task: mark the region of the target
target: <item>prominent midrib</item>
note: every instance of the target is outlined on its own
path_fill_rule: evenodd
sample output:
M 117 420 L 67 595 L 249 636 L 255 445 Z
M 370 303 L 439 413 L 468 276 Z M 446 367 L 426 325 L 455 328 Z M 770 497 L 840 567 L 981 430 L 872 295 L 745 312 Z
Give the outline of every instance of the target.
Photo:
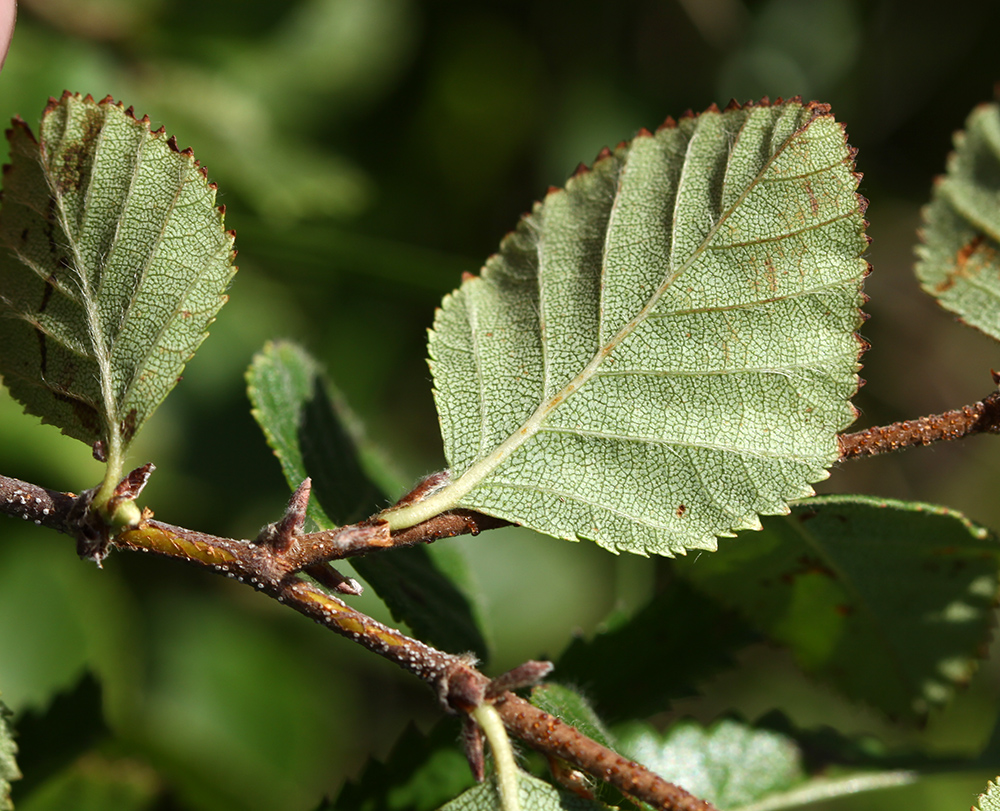
M 460 506 L 460 501 L 518 449 L 536 434 L 551 412 L 588 382 L 611 353 L 640 324 L 646 320 L 666 290 L 694 264 L 708 248 L 715 236 L 731 215 L 743 202 L 751 190 L 756 187 L 777 156 L 782 153 L 793 136 L 790 136 L 765 162 L 753 180 L 712 226 L 695 250 L 678 268 L 668 275 L 636 316 L 624 325 L 606 345 L 600 347 L 597 353 L 582 371 L 557 393 L 542 402 L 532 415 L 513 433 L 492 452 L 471 466 L 455 481 L 423 500 L 399 509 L 391 509 L 382 515 L 392 531 L 413 526 L 437 515 Z

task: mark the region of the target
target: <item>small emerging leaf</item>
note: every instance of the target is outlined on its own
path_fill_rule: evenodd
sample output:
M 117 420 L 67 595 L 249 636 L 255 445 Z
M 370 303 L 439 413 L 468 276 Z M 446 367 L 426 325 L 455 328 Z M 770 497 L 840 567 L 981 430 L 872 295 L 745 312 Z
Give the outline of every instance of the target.
M 968 682 L 989 640 L 1000 583 L 1000 544 L 994 536 L 953 511 L 933 506 L 852 496 L 812 499 L 795 506 L 789 517 L 767 519 L 763 532 L 746 537 L 696 561 L 678 561 L 680 570 L 699 588 L 723 604 L 739 610 L 753 626 L 772 639 L 790 647 L 802 668 L 834 683 L 851 698 L 867 701 L 891 715 L 924 714 L 930 706 L 945 703 L 957 686 Z
M 13 739 L 12 731 L 8 723 L 9 710 L 0 702 L 0 811 L 12 811 L 13 807 L 10 796 L 11 781 L 20 779 L 21 775 L 14 757 L 17 752 L 17 746 Z
M 867 271 L 862 198 L 844 130 L 824 105 L 793 100 L 691 115 L 602 154 L 591 169 L 578 171 L 563 190 L 553 190 L 520 223 L 481 272 L 444 300 L 428 344 L 451 483 L 429 499 L 385 514 L 392 527 L 407 526 L 454 507 L 470 508 L 570 540 L 589 539 L 610 550 L 673 555 L 692 548 L 715 549 L 716 537 L 759 526 L 758 514 L 786 513 L 788 500 L 808 495 L 838 457 L 837 433 L 854 420 L 850 399 L 857 389 L 861 284 Z
M 4 171 L 4 193 L 0 224 L 0 370 L 13 395 L 33 413 L 79 440 L 101 447 L 111 467 L 118 466 L 132 438 L 175 385 L 226 298 L 224 292 L 234 273 L 234 234 L 224 228 L 223 210 L 215 205 L 216 189 L 189 150 L 179 150 L 174 140 L 108 98 L 100 102 L 68 92 L 45 108 L 38 140 L 19 118 L 8 132 L 12 162 Z
M 996 777 L 996 782 L 989 782 L 985 793 L 979 796 L 978 802 L 975 811 L 1000 811 L 1000 777 Z
M 943 307 L 955 313 L 965 322 L 1000 341 L 1000 105 L 988 104 L 976 108 L 966 121 L 966 130 L 955 136 L 956 151 L 950 156 L 946 175 L 935 184 L 931 203 L 924 211 L 926 225 L 922 232 L 924 243 L 918 250 L 917 274 L 925 291 L 934 296 Z

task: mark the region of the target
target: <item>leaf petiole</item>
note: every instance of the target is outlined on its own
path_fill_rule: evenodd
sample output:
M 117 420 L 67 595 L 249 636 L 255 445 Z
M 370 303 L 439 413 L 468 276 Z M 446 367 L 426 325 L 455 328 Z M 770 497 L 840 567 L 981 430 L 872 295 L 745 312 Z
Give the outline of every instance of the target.
M 482 703 L 470 713 L 482 729 L 490 745 L 493 754 L 497 772 L 497 781 L 502 811 L 521 811 L 518 792 L 519 770 L 515 760 L 512 747 L 501 717 L 493 705 L 488 703 Z

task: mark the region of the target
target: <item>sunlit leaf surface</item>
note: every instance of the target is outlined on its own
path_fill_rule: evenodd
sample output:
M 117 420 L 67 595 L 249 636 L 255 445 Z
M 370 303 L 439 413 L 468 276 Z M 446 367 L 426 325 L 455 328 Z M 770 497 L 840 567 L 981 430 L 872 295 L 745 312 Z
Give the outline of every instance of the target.
M 549 784 L 521 771 L 519 775 L 519 799 L 522 811 L 600 811 L 608 806 L 565 792 L 559 791 Z M 503 811 L 495 779 L 491 776 L 484 782 L 468 790 L 452 801 L 441 807 L 440 811 Z
M 688 116 L 602 154 L 591 169 L 579 171 L 562 190 L 554 190 L 524 218 L 481 272 L 444 300 L 428 344 L 452 484 L 426 501 L 386 517 L 398 527 L 457 506 L 482 511 L 567 539 L 590 539 L 609 549 L 674 554 L 693 548 L 714 548 L 716 537 L 759 526 L 758 514 L 785 512 L 787 500 L 807 495 L 838 455 L 836 434 L 855 418 L 849 401 L 857 387 L 861 285 L 866 270 L 863 207 L 844 130 L 824 106 L 793 101 Z
M 666 779 L 707 800 L 724 811 L 775 811 L 779 809 L 803 807 L 822 800 L 868 791 L 895 787 L 914 782 L 919 775 L 912 770 L 868 768 L 864 771 L 837 769 L 838 758 L 811 735 L 804 744 L 784 732 L 750 725 L 737 719 L 726 718 L 705 728 L 692 721 L 681 721 L 662 733 L 645 724 L 634 724 L 622 732 L 618 749 Z M 837 745 L 853 748 L 852 743 L 831 733 Z
M 109 99 L 99 102 L 68 93 L 47 106 L 38 141 L 18 118 L 9 132 L 12 164 L 4 172 L 4 194 L 0 225 L 0 371 L 14 396 L 30 411 L 86 443 L 102 441 L 109 456 L 120 457 L 137 431 L 178 381 L 181 370 L 207 335 L 207 328 L 226 299 L 224 292 L 234 272 L 233 233 L 224 229 L 222 209 L 215 206 L 216 189 L 189 150 L 180 151 L 173 140 Z
M 955 140 L 956 149 L 949 159 L 947 173 L 935 186 L 931 203 L 925 210 L 924 244 L 918 249 L 917 273 L 925 290 L 937 298 L 941 305 L 959 316 L 966 322 L 1000 341 L 1000 105 L 990 104 L 978 107 L 968 118 L 965 131 L 957 134 Z

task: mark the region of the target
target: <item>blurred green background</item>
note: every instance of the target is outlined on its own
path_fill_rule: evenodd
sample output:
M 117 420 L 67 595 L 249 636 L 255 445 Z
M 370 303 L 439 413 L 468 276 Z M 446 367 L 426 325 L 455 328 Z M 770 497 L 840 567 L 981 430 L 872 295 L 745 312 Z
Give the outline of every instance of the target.
M 830 102 L 858 149 L 872 237 L 866 385 L 857 399 L 862 427 L 956 407 L 989 393 L 989 368 L 1000 366 L 995 344 L 956 323 L 920 292 L 910 270 L 919 210 L 969 109 L 994 95 L 1000 5 L 990 0 L 946 5 L 895 0 L 637 0 L 633 3 L 416 0 L 22 0 L 11 51 L 0 79 L 0 119 L 19 114 L 34 127 L 48 97 L 67 89 L 120 99 L 191 147 L 217 183 L 240 253 L 231 299 L 184 378 L 134 447 L 134 461 L 158 465 L 143 500 L 164 520 L 223 535 L 249 537 L 281 511 L 288 489 L 249 412 L 242 372 L 268 338 L 295 338 L 319 357 L 407 481 L 443 466 L 424 353 L 425 333 L 440 297 L 478 267 L 533 201 L 600 150 L 672 115 L 728 101 L 795 95 Z M 6 521 L 0 546 L 0 692 L 21 720 L 34 718 L 87 671 L 99 675 L 109 732 L 76 767 L 128 794 L 117 807 L 139 807 L 154 795 L 162 808 L 307 809 L 357 771 L 370 754 L 384 755 L 407 722 L 431 723 L 439 715 L 431 696 L 413 678 L 233 583 L 165 561 L 111 556 L 102 571 L 77 561 L 67 539 Z M 496 652 L 487 669 L 495 673 L 530 656 L 557 655 L 575 633 L 588 633 L 614 609 L 633 610 L 651 594 L 658 564 L 510 529 L 451 541 L 468 554 L 487 600 Z M 780 704 L 803 723 L 837 723 L 937 749 L 976 749 L 991 727 L 998 701 L 995 663 L 950 710 L 934 715 L 923 732 L 904 731 L 801 680 L 776 651 L 751 650 L 737 671 L 706 686 L 707 697 L 675 709 L 704 716 L 735 706 L 752 718 Z M 866 493 L 946 503 L 991 526 L 1000 527 L 998 439 L 980 438 L 959 445 L 841 466 L 820 490 Z M 3 392 L 0 396 L 0 471 L 50 487 L 78 491 L 101 478 L 89 449 L 28 417 Z M 984 782 L 976 775 L 967 781 L 933 781 L 851 805 L 898 803 L 911 809 L 968 806 Z M 56 808 L 73 785 L 54 785 L 19 808 Z M 85 683 L 67 702 L 85 727 L 96 699 Z M 358 607 L 386 618 L 377 597 L 365 595 Z M 52 755 L 24 744 L 23 764 Z

